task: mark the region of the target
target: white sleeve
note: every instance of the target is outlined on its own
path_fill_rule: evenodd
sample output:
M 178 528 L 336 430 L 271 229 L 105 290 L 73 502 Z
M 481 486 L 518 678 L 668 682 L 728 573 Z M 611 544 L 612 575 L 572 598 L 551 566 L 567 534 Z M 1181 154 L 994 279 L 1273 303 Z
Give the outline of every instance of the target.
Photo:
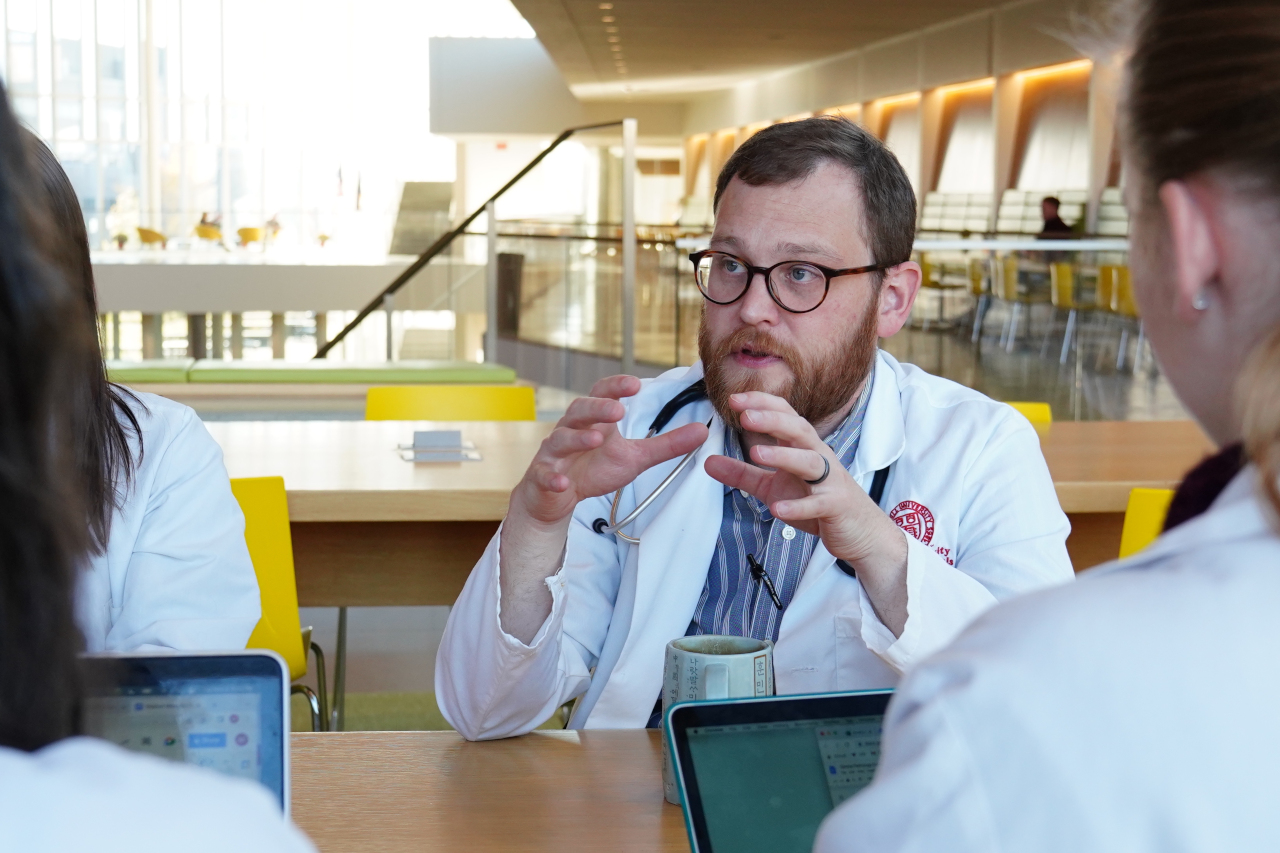
M 522 735 L 548 719 L 559 706 L 585 692 L 606 636 L 620 581 L 621 566 L 615 537 L 595 534 L 588 521 L 600 514 L 600 498 L 581 502 L 570 526 L 564 565 L 546 581 L 552 596 L 552 611 L 528 646 L 503 630 L 500 621 L 499 551 L 501 527 L 472 572 L 450 614 L 436 660 L 435 685 L 438 703 L 447 721 L 470 741 Z
M 908 618 L 901 636 L 896 639 L 874 612 L 869 597 L 859 584 L 863 640 L 869 648 L 900 673 L 949 643 L 970 622 L 996 602 L 1045 586 L 1071 580 L 1074 574 L 1065 543 L 1071 527 L 1058 502 L 1055 489 L 1034 430 L 1021 417 L 1012 414 L 1001 423 L 970 464 L 962 485 L 963 507 L 954 564 L 908 534 L 907 586 L 908 590 Z
M 944 697 L 925 702 L 912 693 L 913 682 L 908 682 L 894 699 L 887 717 L 881 762 L 871 785 L 833 811 L 820 826 L 813 853 L 852 853 L 859 850 L 880 853 L 930 853 L 943 850 L 958 853 L 998 850 L 995 827 L 985 788 L 965 739 L 958 734 Z
M 258 584 L 244 537 L 244 517 L 231 489 L 221 450 L 194 413 L 187 409 L 169 441 L 160 446 L 144 445 L 145 454 L 160 454 L 153 462 L 155 473 L 148 492 L 136 498 L 145 500 L 144 514 L 128 562 L 118 613 L 106 638 L 105 649 L 114 651 L 171 649 L 192 650 L 243 649 L 261 614 Z

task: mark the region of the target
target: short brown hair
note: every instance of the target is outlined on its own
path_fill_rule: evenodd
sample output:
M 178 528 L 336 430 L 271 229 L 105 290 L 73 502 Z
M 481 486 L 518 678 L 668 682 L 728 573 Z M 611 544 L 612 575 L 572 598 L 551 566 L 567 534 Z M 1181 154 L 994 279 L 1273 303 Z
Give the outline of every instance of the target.
M 759 131 L 734 152 L 718 176 L 714 201 L 716 209 L 731 179 L 736 177 L 753 186 L 788 183 L 808 177 L 823 162 L 833 162 L 847 167 L 854 175 L 860 188 L 869 233 L 862 235 L 870 246 L 875 263 L 898 264 L 910 259 L 915 234 L 916 206 L 915 194 L 909 179 L 897 158 L 880 140 L 860 126 L 840 116 L 824 116 L 776 124 Z

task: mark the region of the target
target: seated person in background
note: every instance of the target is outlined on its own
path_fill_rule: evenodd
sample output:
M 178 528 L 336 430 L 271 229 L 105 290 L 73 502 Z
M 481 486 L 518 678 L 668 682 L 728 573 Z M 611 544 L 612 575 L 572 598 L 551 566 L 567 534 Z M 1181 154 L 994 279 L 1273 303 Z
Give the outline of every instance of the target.
M 1043 198 L 1041 203 L 1043 222 L 1043 227 L 1038 236 L 1045 238 L 1055 238 L 1059 239 L 1073 237 L 1074 233 L 1072 227 L 1063 221 L 1059 215 L 1060 203 L 1058 198 L 1051 196 Z
M 716 183 L 717 220 L 709 251 L 692 255 L 705 299 L 697 363 L 646 382 L 625 375 L 605 379 L 571 405 L 512 494 L 508 514 L 452 610 L 436 663 L 437 696 L 447 720 L 469 739 L 526 733 L 577 696 L 571 727 L 642 727 L 652 721 L 662 681 L 665 643 L 687 634 L 729 634 L 774 640 L 777 691 L 784 694 L 893 686 L 911 663 L 948 642 L 969 620 L 998 600 L 1073 577 L 1064 541 L 1069 532 L 1033 428 L 1009 407 L 878 352 L 876 339 L 896 333 L 907 320 L 920 283 L 920 267 L 911 261 L 915 216 L 914 192 L 900 164 L 881 142 L 847 119 L 825 117 L 771 126 L 751 138 L 729 160 Z M 621 489 L 618 520 L 638 506 L 690 451 L 697 458 L 626 530 L 638 545 L 603 530 L 615 489 Z M 644 438 L 659 411 L 689 389 L 692 398 L 657 436 Z
M 94 351 L 93 375 L 77 408 L 76 444 L 91 538 L 91 555 L 82 574 L 77 599 L 78 620 L 89 652 L 169 649 L 202 650 L 243 649 L 260 616 L 260 598 L 255 572 L 245 543 L 243 514 L 231 492 L 220 449 L 192 409 L 157 395 L 131 391 L 108 381 L 100 352 Z M 25 129 L 22 133 L 50 219 L 66 246 L 56 261 L 81 298 L 79 321 L 91 333 L 96 333 L 96 297 L 85 225 L 73 187 L 51 151 Z
M 79 567 L 93 541 L 84 519 L 94 511 L 84 494 L 82 415 L 77 409 L 101 384 L 101 362 L 86 314 L 81 281 L 69 282 L 37 254 L 40 249 L 50 258 L 75 250 L 39 205 L 38 179 L 28 167 L 21 130 L 0 93 L 0 334 L 0 850 L 36 853 L 88 850 L 102 853 L 179 848 L 192 853 L 301 853 L 314 849 L 298 831 L 281 818 L 277 802 L 258 784 L 122 750 L 102 740 L 73 737 L 79 691 L 77 656 L 80 644 L 73 602 Z
M 1135 297 L 1163 371 L 1186 407 L 1223 450 L 1189 473 L 1174 499 L 1163 536 L 1137 556 L 1089 571 L 1073 586 L 1029 595 L 991 610 L 905 680 L 888 709 L 881 760 L 873 784 L 829 816 L 817 839 L 816 851 L 1111 851 L 1124 852 L 1280 850 L 1280 729 L 1276 721 L 1280 698 L 1280 269 L 1280 5 L 1271 0 L 1147 0 L 1141 5 L 1121 103 L 1131 241 L 1129 261 Z

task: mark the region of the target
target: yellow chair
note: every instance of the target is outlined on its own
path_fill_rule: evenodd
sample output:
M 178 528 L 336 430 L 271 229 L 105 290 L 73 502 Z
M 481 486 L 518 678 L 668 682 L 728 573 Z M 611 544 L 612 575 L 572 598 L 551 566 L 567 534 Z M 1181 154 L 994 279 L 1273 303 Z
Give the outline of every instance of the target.
M 1131 490 L 1124 518 L 1119 555 L 1120 558 L 1128 557 L 1146 548 L 1161 534 L 1166 516 L 1174 494 L 1174 490 L 1162 489 L 1136 488 Z
M 239 244 L 246 247 L 249 243 L 256 242 L 264 242 L 264 229 L 259 227 L 247 227 L 238 229 L 237 234 L 239 238 Z
M 1065 364 L 1077 333 L 1078 312 L 1083 306 L 1075 300 L 1076 269 L 1070 262 L 1053 262 L 1049 264 L 1050 280 L 1050 301 L 1054 309 L 1055 322 L 1051 324 L 1046 333 L 1042 346 L 1041 357 L 1045 356 L 1049 342 L 1056 326 L 1056 317 L 1059 312 L 1066 311 L 1068 315 L 1060 355 L 1060 364 Z
M 366 420 L 497 421 L 536 420 L 535 389 L 526 386 L 478 385 L 406 385 L 369 388 L 366 399 Z
M 1126 324 L 1122 328 L 1117 357 L 1117 370 L 1123 369 L 1128 349 L 1129 325 L 1136 322 L 1138 332 L 1133 367 L 1134 373 L 1140 369 L 1144 346 L 1145 332 L 1134 298 L 1129 268 L 1125 265 L 1114 267 L 1110 309 Z
M 980 257 L 970 257 L 968 261 L 969 293 L 975 300 L 973 327 L 971 338 L 971 343 L 979 343 L 981 336 L 982 326 L 986 313 L 989 309 L 992 296 L 988 289 L 987 280 L 987 259 Z
M 1049 404 L 1040 402 L 1007 402 L 1007 404 L 1024 416 L 1033 426 L 1040 435 L 1047 432 L 1052 423 L 1052 410 Z
M 270 649 L 280 654 L 289 666 L 291 679 L 295 681 L 307 674 L 307 648 L 315 654 L 317 665 L 316 673 L 319 696 L 305 685 L 292 685 L 291 692 L 305 695 L 311 708 L 313 731 L 328 730 L 328 712 L 326 696 L 324 655 L 320 647 L 311 640 L 311 628 L 301 628 L 299 614 L 287 501 L 283 478 L 278 477 L 231 479 L 231 489 L 245 516 L 245 538 L 259 584 L 262 615 L 245 648 Z
M 136 228 L 140 240 L 143 245 L 149 245 L 160 244 L 162 248 L 167 248 L 167 237 L 161 233 L 151 229 L 140 227 Z
M 1029 327 L 1031 319 L 1031 307 L 1034 302 L 1042 301 L 1020 291 L 1019 286 L 1020 263 L 1017 255 L 1008 255 L 997 262 L 995 266 L 995 278 L 993 282 L 993 293 L 996 298 L 1010 305 L 1000 343 L 1007 352 L 1013 352 L 1017 337 L 1018 324 L 1023 307 L 1026 307 Z
M 222 242 L 222 233 L 219 226 L 204 224 L 197 224 L 195 227 L 195 235 L 201 239 L 218 242 Z
M 1115 265 L 1099 265 L 1095 293 L 1095 308 L 1111 310 L 1112 295 L 1114 291 L 1114 281 L 1117 268 Z

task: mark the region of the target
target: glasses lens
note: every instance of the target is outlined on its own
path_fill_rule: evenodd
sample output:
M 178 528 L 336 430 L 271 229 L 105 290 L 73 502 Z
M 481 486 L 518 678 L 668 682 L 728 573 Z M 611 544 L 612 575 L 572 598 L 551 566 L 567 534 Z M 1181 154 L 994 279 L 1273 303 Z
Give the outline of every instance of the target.
M 810 264 L 796 262 L 782 265 L 774 269 L 770 277 L 770 283 L 779 301 L 789 310 L 800 312 L 812 310 L 822 302 L 826 291 L 826 277 L 822 270 Z
M 742 262 L 730 255 L 714 252 L 701 256 L 697 266 L 696 275 L 697 284 L 705 297 L 713 302 L 724 304 L 732 302 L 740 296 L 748 284 L 750 273 Z

